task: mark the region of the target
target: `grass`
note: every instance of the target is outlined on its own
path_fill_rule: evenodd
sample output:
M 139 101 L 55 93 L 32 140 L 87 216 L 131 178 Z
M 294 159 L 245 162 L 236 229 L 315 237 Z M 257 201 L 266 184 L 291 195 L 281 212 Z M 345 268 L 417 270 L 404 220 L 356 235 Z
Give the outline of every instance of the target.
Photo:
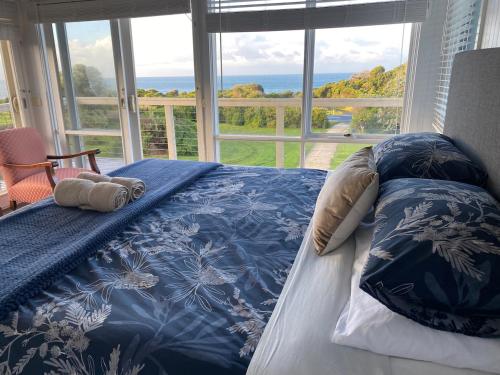
M 220 154 L 221 162 L 227 164 L 276 167 L 276 143 L 271 141 L 226 141 L 220 141 Z M 85 148 L 100 148 L 102 152 L 102 157 L 121 157 L 121 139 L 112 137 L 85 137 Z M 271 135 L 275 135 L 275 128 L 256 128 L 226 124 L 220 124 L 220 130 L 222 134 Z M 298 168 L 300 164 L 300 142 L 284 142 L 284 168 Z M 365 144 L 337 144 L 335 154 L 331 160 L 329 168 L 334 169 L 351 154 L 363 147 L 368 146 Z M 300 136 L 300 129 L 294 128 L 285 128 L 285 135 L 290 136 Z M 197 160 L 198 156 L 186 156 L 179 152 L 178 159 L 183 160 Z M 306 156 L 315 145 L 312 143 L 306 143 Z M 168 158 L 168 155 L 154 155 L 154 157 L 161 157 Z
M 334 169 L 338 167 L 345 159 L 353 153 L 364 147 L 371 146 L 368 144 L 350 144 L 345 143 L 341 144 L 337 144 L 336 150 L 335 154 L 330 163 L 330 169 Z

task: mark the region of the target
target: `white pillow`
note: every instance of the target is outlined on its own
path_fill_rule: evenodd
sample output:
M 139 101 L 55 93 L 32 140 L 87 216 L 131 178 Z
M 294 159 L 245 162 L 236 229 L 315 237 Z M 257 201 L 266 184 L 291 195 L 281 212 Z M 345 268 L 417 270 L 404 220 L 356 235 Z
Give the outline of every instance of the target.
M 466 368 L 500 374 L 500 339 L 471 337 L 455 333 L 441 331 L 426 327 L 393 312 L 359 288 L 360 279 L 364 265 L 369 252 L 369 247 L 361 248 L 357 245 L 364 242 L 356 237 L 357 246 L 351 283 L 351 296 L 338 321 L 333 336 L 332 341 L 337 344 L 358 348 L 384 355 L 414 359 L 433 362 L 459 368 Z M 366 235 L 366 231 L 357 231 L 355 236 Z

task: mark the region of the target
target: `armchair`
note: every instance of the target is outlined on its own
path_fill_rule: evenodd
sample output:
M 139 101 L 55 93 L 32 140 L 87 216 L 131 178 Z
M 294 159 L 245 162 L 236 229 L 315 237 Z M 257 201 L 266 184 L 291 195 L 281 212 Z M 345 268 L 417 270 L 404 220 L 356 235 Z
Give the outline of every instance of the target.
M 19 128 L 0 131 L 0 165 L 8 192 L 11 208 L 15 209 L 18 202 L 32 203 L 45 198 L 51 194 L 58 180 L 75 177 L 81 172 L 88 170 L 79 168 L 56 168 L 60 165 L 56 160 L 68 159 L 87 155 L 92 172 L 100 173 L 95 156 L 101 152 L 97 149 L 84 151 L 76 154 L 60 155 L 47 155 L 42 138 L 34 128 Z

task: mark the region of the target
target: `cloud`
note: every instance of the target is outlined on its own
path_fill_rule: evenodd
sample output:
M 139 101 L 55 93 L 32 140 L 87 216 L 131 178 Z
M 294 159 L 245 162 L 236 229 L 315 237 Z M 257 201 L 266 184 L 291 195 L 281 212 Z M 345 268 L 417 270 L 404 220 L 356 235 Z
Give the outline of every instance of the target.
M 320 73 L 343 72 L 355 72 L 369 69 L 377 65 L 382 65 L 389 69 L 398 65 L 401 60 L 401 45 L 404 31 L 404 40 L 403 59 L 405 61 L 409 43 L 410 28 L 403 29 L 403 25 L 388 25 L 365 27 L 316 30 L 315 59 L 315 72 Z M 191 20 L 184 15 L 165 16 L 133 19 L 132 24 L 135 66 L 137 76 L 194 76 L 194 68 Z M 244 74 L 299 74 L 303 72 L 304 54 L 304 31 L 289 31 L 249 33 L 232 33 L 222 34 L 222 67 L 226 75 Z M 72 32 L 70 46 L 72 62 L 95 66 L 107 77 L 114 77 L 111 39 L 108 28 L 86 30 L 82 27 L 78 32 Z M 215 38 L 219 45 L 219 35 Z
M 114 68 L 114 64 L 112 44 L 111 36 L 105 36 L 92 42 L 85 42 L 80 39 L 72 39 L 68 41 L 71 61 L 72 65 L 78 64 L 82 64 L 95 67 L 101 72 L 104 77 L 115 77 Z

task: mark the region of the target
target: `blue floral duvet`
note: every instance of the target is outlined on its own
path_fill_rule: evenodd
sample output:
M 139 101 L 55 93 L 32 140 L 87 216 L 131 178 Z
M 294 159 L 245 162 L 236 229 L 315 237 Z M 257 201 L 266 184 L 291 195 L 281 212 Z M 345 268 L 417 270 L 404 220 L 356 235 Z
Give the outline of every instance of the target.
M 93 256 L 28 303 L 23 305 L 0 324 L 0 374 L 107 374 L 111 375 L 164 374 L 243 374 L 279 296 L 313 212 L 315 202 L 326 174 L 316 170 L 287 170 L 223 166 L 208 173 L 183 190 L 164 200 L 129 226 Z

